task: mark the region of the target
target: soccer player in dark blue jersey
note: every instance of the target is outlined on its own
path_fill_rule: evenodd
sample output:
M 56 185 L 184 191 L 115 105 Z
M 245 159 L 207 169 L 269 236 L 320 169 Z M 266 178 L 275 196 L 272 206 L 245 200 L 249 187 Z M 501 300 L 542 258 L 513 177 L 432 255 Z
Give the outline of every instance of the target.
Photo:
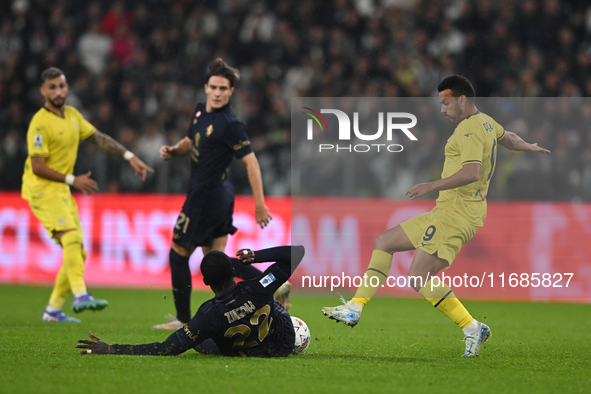
M 210 286 L 215 294 L 214 298 L 203 303 L 191 321 L 168 337 L 164 342 L 134 345 L 107 344 L 89 332 L 90 340 L 78 340 L 77 348 L 81 349 L 80 354 L 168 355 L 178 355 L 192 348 L 203 353 L 230 356 L 273 357 L 287 356 L 293 353 L 295 344 L 295 334 L 290 316 L 281 304 L 274 299 L 274 293 L 283 283 L 287 281 L 304 256 L 304 246 L 281 246 L 253 252 L 249 249 L 242 249 L 237 254 L 244 265 L 256 262 L 276 262 L 257 278 L 235 283 L 235 272 L 231 260 L 224 252 L 214 251 L 207 254 L 201 262 L 204 283 Z
M 238 70 L 227 65 L 223 60 L 218 58 L 212 63 L 206 76 L 205 90 L 207 97 L 206 103 L 198 103 L 191 119 L 186 137 L 174 146 L 162 146 L 160 150 L 161 159 L 167 160 L 171 158 L 191 154 L 191 176 L 189 192 L 175 225 L 172 245 L 169 256 L 171 271 L 174 300 L 177 314 L 169 322 L 152 327 L 156 329 L 179 329 L 191 319 L 190 299 L 192 287 L 189 259 L 196 247 L 202 247 L 204 255 L 213 250 L 224 251 L 228 238 L 228 234 L 234 234 L 237 229 L 233 226 L 234 190 L 228 178 L 228 169 L 233 158 L 238 158 L 245 164 L 255 203 L 255 219 L 263 229 L 272 219 L 265 204 L 260 169 L 257 159 L 251 148 L 244 124 L 238 119 L 229 102 L 236 82 L 240 78 Z M 261 272 L 253 267 L 240 267 L 236 267 L 237 275 L 244 279 L 252 278 Z

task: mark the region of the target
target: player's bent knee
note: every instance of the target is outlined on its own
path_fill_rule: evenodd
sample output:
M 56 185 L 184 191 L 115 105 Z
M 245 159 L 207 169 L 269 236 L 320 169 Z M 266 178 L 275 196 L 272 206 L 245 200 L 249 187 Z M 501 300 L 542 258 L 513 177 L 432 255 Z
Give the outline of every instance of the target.
M 387 245 L 388 241 L 387 237 L 386 232 L 382 232 L 381 234 L 377 236 L 374 242 L 374 250 L 378 250 L 387 251 Z
M 396 228 L 390 229 L 383 232 L 375 239 L 374 245 L 374 249 L 381 250 L 386 252 L 392 254 L 396 252 L 410 250 L 415 249 L 408 239 L 408 238 L 401 228 L 400 229 L 398 225 Z
M 81 230 L 77 229 L 73 229 L 75 230 L 68 231 L 61 235 L 60 242 L 63 248 L 64 247 L 65 247 L 72 244 L 78 244 L 82 245 L 83 241 L 83 236 Z
M 181 256 L 185 257 L 189 257 L 190 256 L 192 251 L 190 251 L 183 247 L 173 242 L 172 244 L 172 248 L 175 252 Z

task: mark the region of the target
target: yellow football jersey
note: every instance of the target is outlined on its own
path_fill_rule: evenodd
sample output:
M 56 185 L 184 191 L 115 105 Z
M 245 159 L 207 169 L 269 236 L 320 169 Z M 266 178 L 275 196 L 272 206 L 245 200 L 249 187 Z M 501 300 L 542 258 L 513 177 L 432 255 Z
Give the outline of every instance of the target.
M 498 143 L 496 142 L 505 136 L 505 129 L 489 116 L 479 111 L 477 113 L 464 119 L 457 125 L 455 130 L 445 146 L 445 160 L 441 177 L 446 178 L 458 172 L 464 164 L 475 163 L 481 163 L 481 171 L 479 180 L 464 186 L 452 189 L 441 191 L 437 200 L 437 205 L 444 208 L 450 204 L 471 223 L 477 226 L 482 226 L 486 216 L 486 199 L 490 182 L 495 168 Z
M 52 181 L 38 176 L 33 173 L 31 163 L 31 157 L 46 157 L 46 166 L 62 174 L 72 174 L 80 141 L 88 138 L 94 133 L 95 129 L 75 108 L 66 105 L 63 118 L 45 108 L 41 108 L 32 118 L 27 134 L 28 157 L 25 164 L 22 186 L 22 198 L 29 200 L 33 197 L 42 197 L 49 194 L 69 193 L 69 186 L 65 183 Z

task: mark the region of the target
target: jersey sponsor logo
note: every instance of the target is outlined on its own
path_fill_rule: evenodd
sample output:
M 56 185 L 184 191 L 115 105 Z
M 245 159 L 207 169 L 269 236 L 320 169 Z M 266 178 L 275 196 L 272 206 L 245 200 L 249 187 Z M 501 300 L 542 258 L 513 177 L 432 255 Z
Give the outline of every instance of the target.
M 266 287 L 272 283 L 276 280 L 276 277 L 271 273 L 270 273 L 264 277 L 260 280 L 261 285 L 264 287 Z
M 183 328 L 184 331 L 189 338 L 194 341 L 195 340 L 197 339 L 197 335 L 192 333 L 189 328 L 188 325 L 184 325 Z
M 213 125 L 209 125 L 207 128 L 206 133 L 206 137 L 210 136 L 213 132 Z
M 42 135 L 35 135 L 34 142 L 34 147 L 36 147 L 38 148 L 42 146 Z
M 466 133 L 468 134 L 464 134 L 464 136 L 468 137 L 473 134 L 475 133 Z
M 241 141 L 233 147 L 236 151 L 245 147 L 249 145 L 250 145 L 250 141 L 248 140 L 244 141 Z

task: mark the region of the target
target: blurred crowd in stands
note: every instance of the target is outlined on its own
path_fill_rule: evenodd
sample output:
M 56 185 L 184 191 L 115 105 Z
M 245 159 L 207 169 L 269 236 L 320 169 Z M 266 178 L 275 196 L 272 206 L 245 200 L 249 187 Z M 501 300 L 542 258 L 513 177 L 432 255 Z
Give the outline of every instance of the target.
M 434 97 L 439 79 L 458 72 L 472 80 L 478 96 L 545 97 L 569 97 L 589 105 L 591 98 L 591 5 L 577 0 L 250 0 L 143 0 L 115 1 L 39 0 L 7 0 L 0 2 L 0 190 L 19 190 L 26 154 L 25 137 L 29 121 L 42 103 L 38 90 L 40 72 L 51 65 L 63 69 L 70 84 L 68 104 L 77 107 L 95 127 L 122 142 L 157 171 L 142 184 L 119 159 L 111 157 L 87 143 L 82 143 L 75 173 L 90 170 L 104 192 L 185 192 L 188 186 L 189 158 L 162 162 L 158 155 L 159 146 L 182 140 L 196 102 L 204 100 L 203 86 L 207 63 L 220 56 L 243 74 L 230 103 L 245 124 L 261 166 L 266 195 L 289 195 L 291 191 L 290 166 L 290 100 L 291 96 L 412 97 Z M 588 123 L 556 130 L 539 124 L 535 130 L 521 130 L 528 138 L 553 151 L 543 166 L 533 157 L 503 153 L 501 175 L 493 184 L 492 199 L 591 200 L 591 127 Z M 237 193 L 250 193 L 243 167 L 235 166 L 233 173 Z M 434 180 L 441 165 L 441 154 L 426 157 L 422 165 Z M 441 130 L 431 135 L 432 145 L 442 151 L 450 130 Z M 549 186 L 543 195 L 529 193 L 528 182 L 544 182 Z M 413 183 L 426 181 L 423 170 L 410 175 Z

